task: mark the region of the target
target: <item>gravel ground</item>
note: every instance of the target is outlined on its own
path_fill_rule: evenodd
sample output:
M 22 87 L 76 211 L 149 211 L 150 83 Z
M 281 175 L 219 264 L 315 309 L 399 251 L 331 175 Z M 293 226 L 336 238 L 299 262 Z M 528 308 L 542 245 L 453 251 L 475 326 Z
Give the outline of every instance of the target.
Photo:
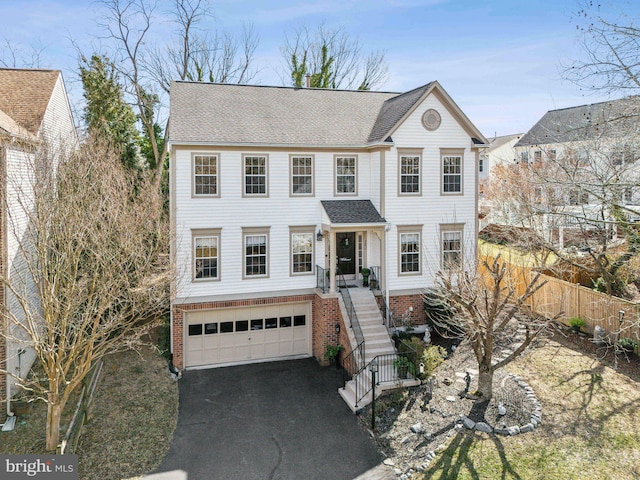
M 494 374 L 494 397 L 484 410 L 477 401 L 463 396 L 466 387 L 465 374 L 469 371 L 471 378 L 469 392 L 477 390 L 477 364 L 470 346 L 462 343 L 438 369 L 432 379 L 417 387 L 392 391 L 376 401 L 376 440 L 380 450 L 387 458 L 386 463 L 395 469 L 396 474 L 400 475 L 424 470 L 433 454 L 446 448 L 447 440 L 456 433 L 461 416 L 465 415 L 475 421 L 483 421 L 494 427 L 522 425 L 528 422 L 533 408 L 532 402 L 503 368 Z M 367 428 L 371 426 L 370 406 L 361 417 Z M 498 402 L 506 406 L 506 415 L 498 415 Z

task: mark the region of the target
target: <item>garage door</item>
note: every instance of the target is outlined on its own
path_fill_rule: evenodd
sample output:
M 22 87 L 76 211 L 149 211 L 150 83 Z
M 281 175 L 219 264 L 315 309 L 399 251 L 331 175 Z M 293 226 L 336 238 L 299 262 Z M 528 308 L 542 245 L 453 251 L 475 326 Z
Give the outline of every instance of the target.
M 311 303 L 305 303 L 276 305 L 193 312 L 187 313 L 185 338 L 186 366 L 189 367 L 233 363 L 248 363 L 291 356 L 311 355 Z

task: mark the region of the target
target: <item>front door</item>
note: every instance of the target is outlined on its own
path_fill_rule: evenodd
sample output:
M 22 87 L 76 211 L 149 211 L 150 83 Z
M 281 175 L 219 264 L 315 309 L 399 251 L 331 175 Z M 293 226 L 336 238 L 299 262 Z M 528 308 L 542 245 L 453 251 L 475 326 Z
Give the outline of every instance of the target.
M 338 267 L 340 272 L 346 276 L 351 276 L 350 279 L 354 279 L 356 272 L 356 251 L 355 232 L 340 232 L 336 234 L 336 242 L 337 244 L 336 249 L 338 260 Z

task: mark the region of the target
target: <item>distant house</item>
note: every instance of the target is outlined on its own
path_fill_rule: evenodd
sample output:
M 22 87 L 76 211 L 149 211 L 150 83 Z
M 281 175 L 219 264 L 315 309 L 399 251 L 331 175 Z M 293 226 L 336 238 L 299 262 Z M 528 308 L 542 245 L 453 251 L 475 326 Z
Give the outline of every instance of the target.
M 174 82 L 171 87 L 170 129 L 172 226 L 176 230 L 172 256 L 178 277 L 172 302 L 172 354 L 177 368 L 205 367 L 312 356 L 322 362 L 326 346 L 342 343 L 348 355 L 354 346 L 348 310 L 355 312 L 361 324 L 371 317 L 371 327 L 362 327 L 366 343 L 366 363 L 392 346 L 377 305 L 387 304 L 396 315 L 406 314 L 419 323 L 424 322 L 423 289 L 433 284 L 435 270 L 461 261 L 475 262 L 477 232 L 477 165 L 480 149 L 488 142 L 436 81 L 402 94 L 395 93 Z M 338 290 L 351 292 L 353 304 L 346 308 Z M 371 270 L 370 288 L 364 288 L 361 272 Z
M 479 192 L 482 199 L 484 191 L 490 181 L 491 175 L 491 171 L 496 165 L 505 164 L 512 164 L 517 163 L 516 153 L 514 146 L 523 136 L 522 132 L 517 134 L 513 134 L 489 138 L 489 147 L 480 154 L 478 167 L 479 175 Z
M 525 134 L 514 144 L 515 162 L 522 172 L 531 171 L 532 202 L 527 209 L 536 216 L 530 215 L 527 221 L 541 229 L 548 240 L 562 243 L 563 229 L 597 230 L 610 220 L 610 209 L 612 205 L 622 206 L 630 219 L 640 218 L 637 207 L 640 203 L 638 188 L 640 169 L 636 162 L 640 155 L 640 120 L 637 114 L 640 105 L 637 96 L 622 99 L 549 111 Z M 517 214 L 511 215 L 502 206 L 501 219 L 492 214 L 493 220 L 502 223 L 514 222 L 521 225 Z
M 56 70 L 12 69 L 0 69 L 0 143 L 1 187 L 5 194 L 6 201 L 0 202 L 0 238 L 1 242 L 0 269 L 2 276 L 9 279 L 12 283 L 27 292 L 33 307 L 38 309 L 38 302 L 34 284 L 30 277 L 19 245 L 28 223 L 29 206 L 34 194 L 32 184 L 34 150 L 46 146 L 54 154 L 64 149 L 74 148 L 78 141 L 72 115 L 61 72 Z M 22 332 L 8 321 L 9 315 L 19 320 L 25 316 L 14 295 L 0 284 L 0 308 L 3 314 L 0 323 L 0 368 L 16 375 L 26 375 L 34 361 L 35 356 L 28 346 L 11 341 L 8 337 L 20 337 Z M 9 374 L 0 374 L 0 403 L 14 395 L 13 387 L 15 382 Z M 7 401 L 7 411 L 11 407 Z

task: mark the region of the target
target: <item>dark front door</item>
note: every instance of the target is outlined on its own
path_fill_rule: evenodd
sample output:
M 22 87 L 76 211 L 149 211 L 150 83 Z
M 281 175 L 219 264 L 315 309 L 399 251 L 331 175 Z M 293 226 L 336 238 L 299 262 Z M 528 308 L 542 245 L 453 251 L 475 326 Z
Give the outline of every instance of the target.
M 338 260 L 338 267 L 341 273 L 345 275 L 355 275 L 356 271 L 356 258 L 355 232 L 342 232 L 340 233 L 336 233 L 336 240 L 337 244 L 336 249 Z

